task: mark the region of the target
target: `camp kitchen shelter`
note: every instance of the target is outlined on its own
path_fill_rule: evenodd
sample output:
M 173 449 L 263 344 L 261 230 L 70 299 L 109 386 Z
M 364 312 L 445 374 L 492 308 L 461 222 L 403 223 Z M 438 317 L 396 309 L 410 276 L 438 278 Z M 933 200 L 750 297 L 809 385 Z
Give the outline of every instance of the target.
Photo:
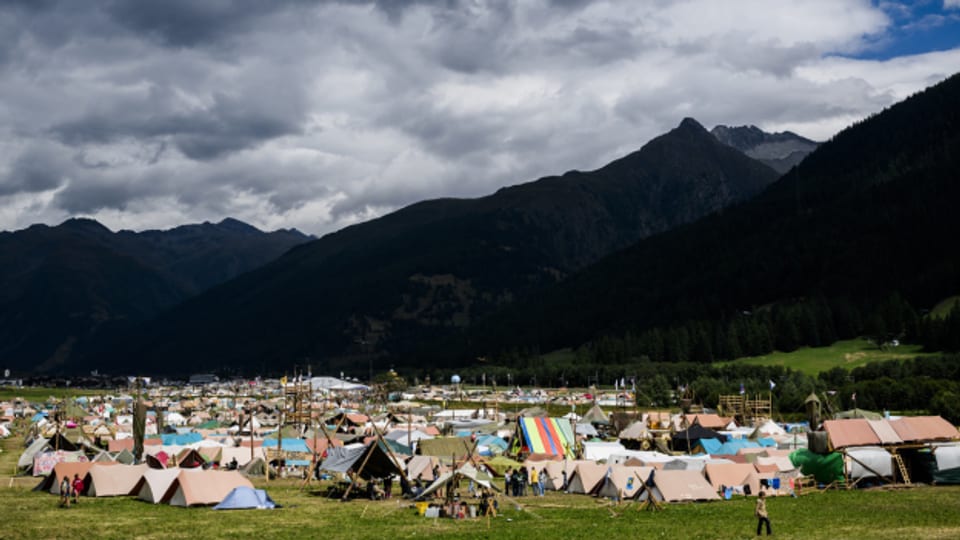
M 958 429 L 938 415 L 873 420 L 860 418 L 823 421 L 823 427 L 827 437 L 829 449 L 843 453 L 845 464 L 845 473 L 849 480 L 856 481 L 870 477 L 885 478 L 895 482 L 911 483 L 911 478 L 930 480 L 930 455 L 936 453 L 943 444 L 960 440 Z

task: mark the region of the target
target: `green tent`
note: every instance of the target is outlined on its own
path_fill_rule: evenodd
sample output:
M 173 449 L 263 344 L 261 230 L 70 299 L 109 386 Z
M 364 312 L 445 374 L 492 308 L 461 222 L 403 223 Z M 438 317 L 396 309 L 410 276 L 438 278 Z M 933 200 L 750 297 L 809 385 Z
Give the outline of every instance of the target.
M 523 464 L 519 462 L 504 456 L 497 456 L 486 461 L 487 466 L 497 477 L 502 477 L 508 468 L 516 469 L 520 468 Z

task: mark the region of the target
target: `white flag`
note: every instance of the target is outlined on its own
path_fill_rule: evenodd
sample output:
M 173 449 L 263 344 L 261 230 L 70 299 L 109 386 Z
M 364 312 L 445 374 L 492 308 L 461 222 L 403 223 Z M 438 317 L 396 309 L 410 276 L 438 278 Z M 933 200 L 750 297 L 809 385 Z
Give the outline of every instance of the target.
M 770 390 L 772 390 L 774 389 L 776 385 L 774 381 L 770 380 L 769 379 Z

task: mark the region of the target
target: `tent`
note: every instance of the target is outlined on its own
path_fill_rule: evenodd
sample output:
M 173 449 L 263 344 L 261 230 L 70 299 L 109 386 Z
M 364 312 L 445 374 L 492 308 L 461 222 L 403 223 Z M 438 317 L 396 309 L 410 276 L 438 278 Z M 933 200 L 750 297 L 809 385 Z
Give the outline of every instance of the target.
M 883 478 L 892 478 L 894 474 L 892 455 L 885 449 L 880 447 L 858 447 L 845 450 L 850 459 L 846 463 L 846 468 L 848 476 L 853 479 L 879 476 Z
M 635 497 L 643 484 L 649 477 L 653 467 L 629 467 L 621 465 L 613 465 L 608 467 L 608 471 L 603 480 L 595 489 L 594 493 L 599 496 L 621 500 Z
M 225 447 L 221 449 L 220 460 L 219 462 L 221 466 L 227 466 L 235 458 L 239 466 L 243 466 L 251 461 L 251 454 L 253 454 L 254 459 L 258 457 L 262 459 L 266 456 L 262 447 L 256 448 L 251 452 L 250 448 L 234 447 Z
M 609 460 L 610 456 L 614 454 L 620 454 L 626 451 L 626 448 L 618 442 L 582 442 L 583 456 L 585 459 L 594 461 Z
M 213 507 L 213 510 L 248 509 L 273 509 L 279 507 L 269 496 L 265 490 L 252 488 L 244 486 L 238 486 L 231 491 L 220 503 Z
M 495 475 L 499 477 L 502 477 L 508 468 L 518 469 L 522 466 L 526 466 L 530 467 L 532 463 L 528 462 L 522 464 L 519 462 L 504 456 L 497 456 L 486 461 L 487 468 Z M 539 469 L 544 462 L 535 462 L 535 466 Z
M 649 490 L 638 490 L 637 495 L 637 500 L 644 500 L 652 494 L 654 500 L 670 502 L 689 501 L 707 501 L 720 499 L 715 490 L 700 472 L 691 470 L 654 470 L 645 483 Z
M 160 502 L 163 496 L 173 482 L 182 471 L 179 469 L 154 469 L 148 468 L 142 475 L 140 479 L 131 491 L 137 498 L 155 504 Z M 192 470 L 189 472 L 195 472 L 198 470 Z
M 564 485 L 564 462 L 548 461 L 539 463 L 543 463 L 543 468 L 541 471 L 541 477 L 545 488 L 548 489 L 558 491 L 563 489 Z
M 436 457 L 447 458 L 464 459 L 473 454 L 475 450 L 475 442 L 469 437 L 441 437 L 429 439 L 425 439 L 418 441 L 417 453 L 421 455 L 438 456 Z
M 595 402 L 594 404 L 588 412 L 584 414 L 581 420 L 585 423 L 596 425 L 609 425 L 609 418 L 605 412 L 601 408 L 599 404 Z
M 719 492 L 724 487 L 730 487 L 743 486 L 745 494 L 749 489 L 749 494 L 756 495 L 759 493 L 760 483 L 756 468 L 752 464 L 746 463 L 707 463 L 704 469 L 705 475 L 715 491 Z
M 432 482 L 435 479 L 433 473 L 433 468 L 439 465 L 439 459 L 434 456 L 413 455 L 406 464 L 406 475 L 409 481 L 413 481 L 418 479 Z
M 175 463 L 181 468 L 191 468 L 202 467 L 207 461 L 201 453 L 194 449 L 184 449 L 176 456 Z
M 33 476 L 48 475 L 58 463 L 86 462 L 90 461 L 83 452 L 77 451 L 61 451 L 53 451 L 43 452 L 35 455 L 33 461 L 32 472 Z
M 581 462 L 576 467 L 572 474 L 568 476 L 568 482 L 567 491 L 570 493 L 578 493 L 585 494 L 593 492 L 596 487 L 603 481 L 608 468 L 606 465 L 599 464 L 591 462 Z
M 90 468 L 84 480 L 84 495 L 99 497 L 132 495 L 135 488 L 144 474 L 149 468 L 146 464 L 134 465 L 113 464 L 109 465 L 94 463 Z
M 478 470 L 468 463 L 463 465 L 454 471 L 449 471 L 444 473 L 429 486 L 415 498 L 423 499 L 430 495 L 439 489 L 459 480 L 466 477 L 475 483 L 483 487 L 497 491 L 500 491 L 489 479 L 484 477 Z
M 703 427 L 698 424 L 695 424 L 684 430 L 679 431 L 672 435 L 673 447 L 674 451 L 693 451 L 700 443 L 701 439 L 716 439 L 721 442 L 726 442 L 726 436 L 707 428 Z
M 131 450 L 124 448 L 117 453 L 114 457 L 114 461 L 118 463 L 125 464 L 129 465 L 135 463 L 135 458 Z
M 329 448 L 327 457 L 318 465 L 319 469 L 334 472 L 345 473 L 351 469 L 358 473 L 360 477 L 366 480 L 373 478 L 385 478 L 391 475 L 402 473 L 403 465 L 394 461 L 386 447 L 382 443 L 374 442 L 367 446 L 352 446 Z
M 241 486 L 254 488 L 248 479 L 236 471 L 224 471 L 203 470 L 190 473 L 182 471 L 173 481 L 160 501 L 176 506 L 214 505 L 219 503 L 235 488 Z
M 521 417 L 518 421 L 518 429 L 514 439 L 514 450 L 518 452 L 533 453 L 543 453 L 564 456 L 572 459 L 575 439 L 573 430 L 568 419 L 560 418 L 537 417 L 533 418 Z
M 55 465 L 51 473 L 40 482 L 34 489 L 38 491 L 48 491 L 52 494 L 59 494 L 59 486 L 60 482 L 64 476 L 68 477 L 72 481 L 75 475 L 79 475 L 82 479 L 85 477 L 90 468 L 94 464 L 86 462 L 62 462 Z

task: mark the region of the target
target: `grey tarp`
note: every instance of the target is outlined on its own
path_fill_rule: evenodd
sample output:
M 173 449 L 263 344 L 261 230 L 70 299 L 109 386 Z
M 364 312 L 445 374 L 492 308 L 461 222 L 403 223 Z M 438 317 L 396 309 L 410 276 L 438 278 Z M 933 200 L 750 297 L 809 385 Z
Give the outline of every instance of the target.
M 35 456 L 46 448 L 48 443 L 48 439 L 40 437 L 38 437 L 27 447 L 21 455 L 18 462 L 18 469 L 28 469 L 32 467 Z
M 319 469 L 331 472 L 342 473 L 346 473 L 364 453 L 367 448 L 363 446 L 347 446 L 343 447 L 329 447 L 327 450 L 327 457 L 319 464 Z

